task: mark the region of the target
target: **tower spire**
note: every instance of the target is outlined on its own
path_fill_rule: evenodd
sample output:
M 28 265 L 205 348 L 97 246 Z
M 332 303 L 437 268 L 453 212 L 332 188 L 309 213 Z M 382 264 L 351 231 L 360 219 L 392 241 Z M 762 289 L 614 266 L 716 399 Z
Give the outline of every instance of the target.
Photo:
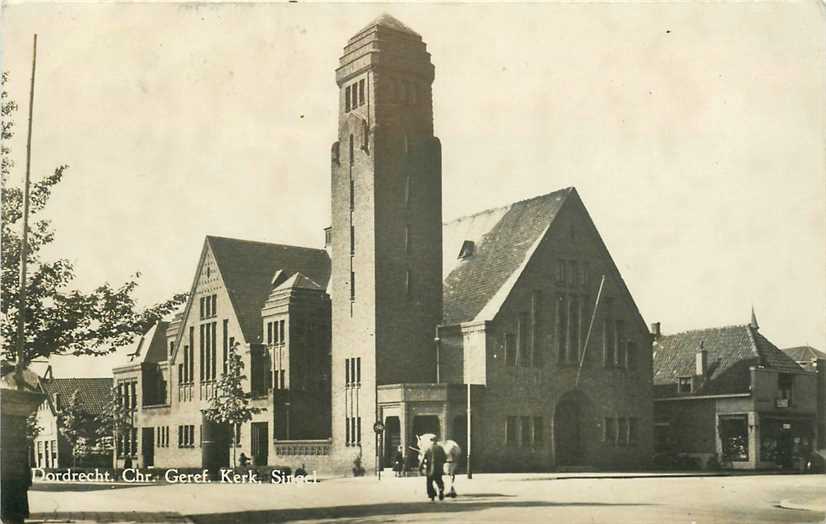
M 756 316 L 755 311 L 753 306 L 752 304 L 751 313 L 751 317 L 750 326 L 755 330 L 759 329 L 759 325 Z

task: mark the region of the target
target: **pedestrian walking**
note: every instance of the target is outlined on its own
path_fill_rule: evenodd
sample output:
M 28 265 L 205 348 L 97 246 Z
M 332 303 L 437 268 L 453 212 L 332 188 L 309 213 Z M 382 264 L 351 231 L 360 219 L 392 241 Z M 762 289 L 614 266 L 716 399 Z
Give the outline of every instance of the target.
M 420 467 L 426 474 L 426 491 L 428 497 L 432 502 L 437 494 L 434 484 L 438 489 L 438 494 L 439 500 L 444 500 L 444 485 L 442 477 L 446 456 L 444 451 L 441 446 L 434 442 L 425 452 Z

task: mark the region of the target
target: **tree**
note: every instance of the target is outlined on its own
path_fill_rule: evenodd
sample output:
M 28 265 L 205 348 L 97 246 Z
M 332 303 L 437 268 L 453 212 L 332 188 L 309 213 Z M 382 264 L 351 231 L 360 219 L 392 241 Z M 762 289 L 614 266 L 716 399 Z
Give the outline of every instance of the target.
M 77 388 L 73 393 L 69 403 L 59 413 L 59 432 L 68 440 L 72 450 L 73 466 L 77 466 L 78 459 L 85 457 L 88 452 L 88 441 L 90 436 L 90 428 L 91 418 L 82 406 L 80 398 L 80 392 Z
M 238 427 L 252 419 L 253 415 L 263 411 L 263 409 L 250 406 L 248 397 L 243 390 L 243 382 L 247 377 L 243 374 L 244 364 L 238 349 L 240 345 L 236 342 L 230 349 L 227 359 L 227 370 L 220 377 L 216 384 L 216 393 L 210 401 L 209 408 L 203 411 L 207 419 L 218 424 L 228 424 L 232 429 L 232 447 L 233 467 L 236 467 L 236 436 Z
M 114 451 L 113 461 L 117 461 L 116 445 L 120 442 L 132 437 L 135 408 L 125 403 L 121 397 L 117 387 L 113 386 L 109 400 L 100 414 L 94 419 L 97 425 L 96 434 L 99 440 L 98 448 Z
M 69 287 L 75 278 L 74 266 L 68 259 L 42 260 L 41 249 L 55 240 L 51 221 L 41 216 L 52 192 L 67 174 L 68 166 L 62 165 L 55 168 L 52 174 L 32 182 L 30 193 L 30 221 L 27 252 L 28 276 L 26 284 L 27 302 L 24 314 L 26 338 L 23 359 L 24 365 L 38 357 L 48 358 L 52 354 L 97 355 L 109 353 L 129 343 L 134 335 L 143 333 L 158 320 L 169 314 L 185 301 L 187 294 L 177 294 L 168 300 L 141 310 L 136 305 L 133 295 L 140 272 L 118 287 L 106 282 L 90 292 L 82 292 Z M 22 241 L 19 231 L 23 215 L 23 190 L 9 183 L 14 167 L 9 140 L 14 136 L 14 114 L 19 107 L 7 94 L 8 73 L 4 72 L 0 84 L 0 182 L 2 206 L 0 243 L 3 247 L 2 270 L 0 277 L 0 334 L 3 357 L 16 361 L 17 327 L 19 311 L 19 274 Z

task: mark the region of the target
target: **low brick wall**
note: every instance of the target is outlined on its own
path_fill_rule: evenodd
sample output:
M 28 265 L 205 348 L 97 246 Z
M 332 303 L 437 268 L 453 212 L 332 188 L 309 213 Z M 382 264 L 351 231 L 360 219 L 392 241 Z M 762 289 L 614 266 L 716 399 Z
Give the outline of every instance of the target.
M 267 461 L 276 466 L 288 466 L 294 471 L 302 466 L 309 474 L 315 471 L 320 474 L 328 474 L 332 471 L 330 458 L 331 442 L 328 438 L 321 440 L 280 440 L 274 442 L 274 455 Z

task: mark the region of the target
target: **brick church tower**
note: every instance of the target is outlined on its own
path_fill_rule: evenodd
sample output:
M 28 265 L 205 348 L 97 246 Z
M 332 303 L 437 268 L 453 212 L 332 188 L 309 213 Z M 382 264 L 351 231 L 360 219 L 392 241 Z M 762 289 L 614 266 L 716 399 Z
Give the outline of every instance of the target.
M 342 467 L 360 453 L 364 467 L 371 472 L 375 458 L 376 385 L 431 382 L 435 380 L 435 329 L 442 319 L 442 260 L 441 149 L 439 141 L 433 134 L 432 85 L 435 71 L 421 37 L 396 19 L 384 14 L 349 39 L 335 76 L 339 92 L 338 141 L 333 144 L 331 164 L 332 222 L 331 239 L 332 271 L 330 292 L 332 300 L 332 430 L 335 456 Z

